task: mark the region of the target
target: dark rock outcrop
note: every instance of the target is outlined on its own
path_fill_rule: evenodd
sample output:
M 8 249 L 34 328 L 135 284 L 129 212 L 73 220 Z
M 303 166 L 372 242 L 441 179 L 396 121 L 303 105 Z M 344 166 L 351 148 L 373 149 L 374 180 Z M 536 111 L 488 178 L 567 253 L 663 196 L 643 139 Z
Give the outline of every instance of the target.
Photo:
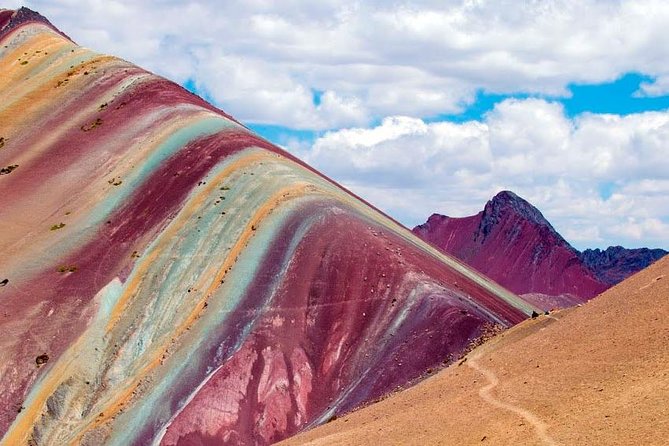
M 586 249 L 581 254 L 581 259 L 595 274 L 600 281 L 609 285 L 615 285 L 631 275 L 647 267 L 656 261 L 665 256 L 668 252 L 662 249 L 651 249 L 647 248 L 627 249 L 620 246 L 611 246 L 605 250 L 595 249 Z

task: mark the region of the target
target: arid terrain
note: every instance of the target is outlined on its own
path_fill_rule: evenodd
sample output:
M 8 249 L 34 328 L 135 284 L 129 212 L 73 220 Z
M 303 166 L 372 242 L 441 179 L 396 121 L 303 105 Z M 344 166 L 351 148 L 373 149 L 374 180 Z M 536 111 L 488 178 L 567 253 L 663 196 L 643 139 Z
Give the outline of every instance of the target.
M 502 445 L 666 445 L 669 437 L 669 291 L 669 258 L 664 258 L 582 306 L 521 323 L 470 353 L 465 359 L 410 389 L 395 394 L 387 399 L 282 443 L 286 445 L 361 445 L 365 444 Z
M 414 233 L 334 180 L 182 86 L 120 58 L 80 46 L 41 14 L 24 7 L 0 12 L 0 303 L 0 446 L 82 445 L 265 446 L 323 425 L 288 444 L 338 444 L 667 444 L 669 394 L 668 315 L 669 257 L 579 308 L 544 314 L 544 310 L 577 304 L 597 295 L 646 258 L 646 250 L 631 258 L 621 249 L 590 252 L 587 265 L 535 207 L 509 191 L 499 193 L 477 216 L 455 219 L 436 215 Z M 464 230 L 454 244 L 452 229 Z

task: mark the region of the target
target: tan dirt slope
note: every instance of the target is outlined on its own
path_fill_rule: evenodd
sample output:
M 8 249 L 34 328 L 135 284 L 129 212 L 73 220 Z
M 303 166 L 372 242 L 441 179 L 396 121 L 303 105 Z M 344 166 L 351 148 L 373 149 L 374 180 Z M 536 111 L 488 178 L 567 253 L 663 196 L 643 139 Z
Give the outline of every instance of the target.
M 522 323 L 470 353 L 460 365 L 454 365 L 412 388 L 282 443 L 286 445 L 556 445 L 669 445 L 669 256 L 619 284 L 583 306 Z

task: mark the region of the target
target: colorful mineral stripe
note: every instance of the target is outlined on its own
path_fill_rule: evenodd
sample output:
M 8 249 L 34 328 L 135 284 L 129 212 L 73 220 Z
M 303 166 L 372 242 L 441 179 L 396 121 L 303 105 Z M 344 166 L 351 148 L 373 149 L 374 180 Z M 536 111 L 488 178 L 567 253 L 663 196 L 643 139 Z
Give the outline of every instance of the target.
M 25 8 L 0 12 L 0 274 L 0 436 L 2 445 L 267 444 L 371 401 L 423 375 L 430 368 L 453 361 L 488 327 L 514 325 L 536 310 L 521 299 L 425 243 L 392 220 L 182 87 L 121 60 L 79 47 L 37 14 Z

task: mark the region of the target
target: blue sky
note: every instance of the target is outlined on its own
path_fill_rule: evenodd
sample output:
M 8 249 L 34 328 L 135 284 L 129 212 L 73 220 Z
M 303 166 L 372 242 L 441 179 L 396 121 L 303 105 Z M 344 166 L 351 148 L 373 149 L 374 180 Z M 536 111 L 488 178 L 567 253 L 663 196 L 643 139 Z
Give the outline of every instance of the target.
M 540 98 L 561 104 L 564 108 L 566 116 L 573 118 L 582 113 L 590 113 L 626 115 L 648 111 L 663 111 L 669 109 L 669 95 L 649 97 L 638 94 L 641 84 L 651 82 L 653 77 L 633 72 L 624 74 L 614 81 L 594 84 L 570 84 L 566 87 L 568 91 L 567 96 L 554 96 L 523 93 L 513 94 L 492 94 L 481 90 L 476 93 L 475 100 L 462 111 L 457 113 L 442 114 L 424 118 L 425 122 L 436 122 L 445 121 L 454 122 L 479 121 L 499 103 L 511 98 L 519 99 Z M 326 131 L 300 130 L 285 126 L 247 122 L 248 126 L 267 139 L 279 144 L 284 144 L 290 140 L 298 140 L 312 143 Z M 198 88 L 191 79 L 182 84 L 188 90 L 212 101 L 207 92 Z M 313 105 L 319 105 L 322 92 L 314 91 Z M 610 184 L 603 195 L 610 196 Z M 373 124 L 379 124 L 377 119 Z
M 341 2 L 337 0 L 275 2 L 144 0 L 5 0 L 5 7 L 26 6 L 39 11 L 80 44 L 122 57 L 177 82 L 200 95 L 409 226 L 423 222 L 433 212 L 456 216 L 474 215 L 498 190 L 511 189 L 537 206 L 575 247 L 654 246 L 669 248 L 669 32 L 669 3 L 663 1 L 547 0 L 533 3 L 510 0 L 426 0 Z
M 636 73 L 626 73 L 614 81 L 594 84 L 567 84 L 568 95 L 564 96 L 549 96 L 522 94 L 509 95 L 499 94 L 488 94 L 483 91 L 477 92 L 476 101 L 462 113 L 441 116 L 438 118 L 460 122 L 471 120 L 481 120 L 484 114 L 492 110 L 496 104 L 511 97 L 521 99 L 525 99 L 529 97 L 537 97 L 563 104 L 567 116 L 572 118 L 583 112 L 625 115 L 647 111 L 661 111 L 669 108 L 669 96 L 650 97 L 637 95 L 642 83 L 652 81 L 651 77 Z

